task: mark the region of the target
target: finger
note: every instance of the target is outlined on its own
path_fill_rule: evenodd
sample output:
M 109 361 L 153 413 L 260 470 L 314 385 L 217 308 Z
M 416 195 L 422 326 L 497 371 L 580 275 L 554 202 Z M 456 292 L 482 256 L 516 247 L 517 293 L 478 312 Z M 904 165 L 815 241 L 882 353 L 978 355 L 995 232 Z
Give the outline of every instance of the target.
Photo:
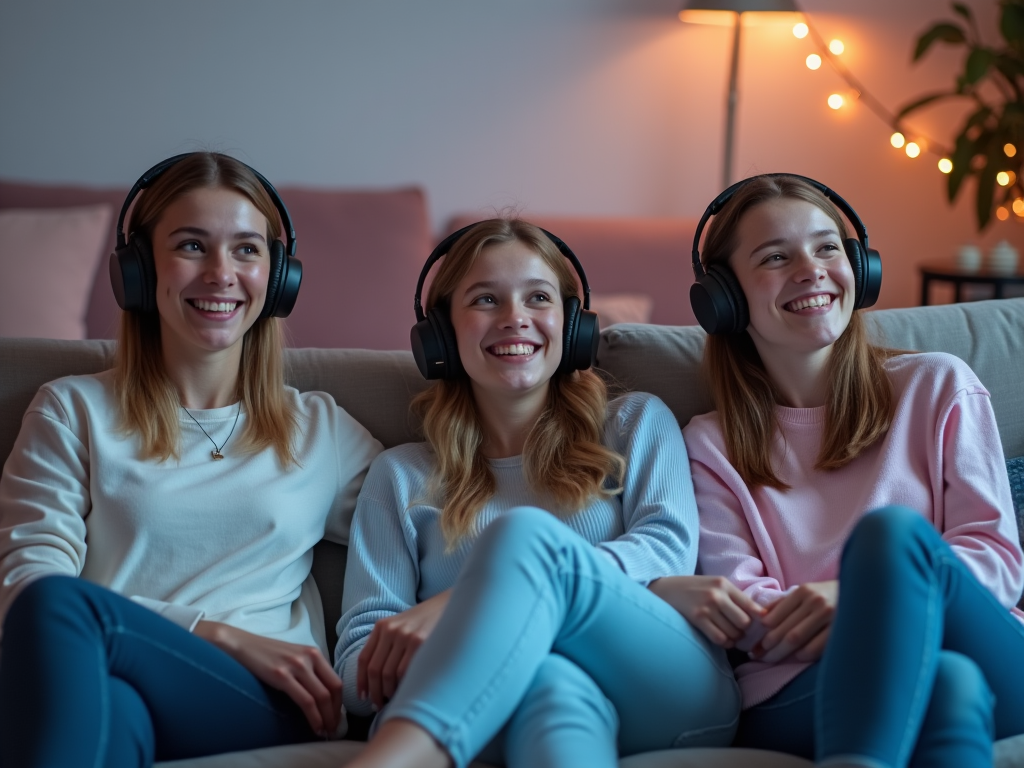
M 750 617 L 762 617 L 766 614 L 766 609 L 737 587 L 730 582 L 728 591 L 730 596 L 735 604 Z
M 811 607 L 801 602 L 795 609 L 787 615 L 785 619 L 769 630 L 761 640 L 762 647 L 767 651 L 774 649 L 778 645 L 783 644 L 789 633 L 803 621 L 811 613 Z
M 721 617 L 729 624 L 725 629 L 732 639 L 740 639 L 752 622 L 752 616 L 742 603 L 738 602 L 737 597 L 747 597 L 741 594 L 737 595 L 730 593 L 720 607 Z
M 393 697 L 397 687 L 398 679 L 397 670 L 406 650 L 406 646 L 400 646 L 397 644 L 393 644 L 390 652 L 381 672 L 381 689 L 383 696 L 383 700 L 379 703 L 375 702 L 380 707 L 388 700 Z
M 321 654 L 317 653 L 314 660 L 314 673 L 327 692 L 328 696 L 327 705 L 329 716 L 324 723 L 328 734 L 333 734 L 337 729 L 341 716 L 341 700 L 343 685 L 341 680 L 335 671 Z
M 695 623 L 697 627 L 710 641 L 716 645 L 724 647 L 732 647 L 733 641 L 707 616 L 698 619 Z
M 777 661 L 801 649 L 824 628 L 831 624 L 831 613 L 818 610 L 812 605 L 807 604 L 803 613 L 793 615 L 801 617 L 785 631 L 776 647 L 766 655 L 764 660 L 771 662 Z M 781 626 L 778 630 L 784 630 Z
M 794 654 L 794 658 L 799 661 L 808 662 L 813 662 L 819 660 L 822 656 L 830 634 L 831 622 L 808 642 L 804 647 L 800 649 Z
M 793 611 L 797 609 L 802 602 L 798 593 L 794 591 L 781 598 L 767 608 L 762 617 L 762 621 L 766 627 L 773 628 L 786 619 Z
M 367 665 L 370 659 L 373 655 L 379 642 L 381 633 L 376 626 L 372 630 L 366 643 L 360 653 L 357 662 L 357 695 L 361 700 L 365 700 L 368 695 L 368 680 Z
M 320 725 L 314 730 L 319 734 L 331 733 L 336 727 L 337 714 L 331 708 L 331 693 L 318 675 L 317 670 L 318 663 L 326 664 L 318 649 L 310 647 L 304 647 L 289 658 L 290 675 L 296 684 L 301 687 L 312 701 L 317 712 Z
M 307 720 L 313 732 L 318 734 L 323 732 L 324 724 L 320 710 L 312 696 L 294 677 L 289 676 L 285 679 L 280 680 L 283 684 L 276 686 L 286 693 L 300 708 Z
M 409 665 L 419 647 L 410 645 L 406 649 L 398 666 L 396 676 L 397 674 L 397 684 L 400 684 L 406 673 Z
M 391 637 L 382 637 L 373 654 L 367 661 L 367 698 L 379 709 L 383 704 L 383 698 L 381 676 L 384 665 L 391 650 Z

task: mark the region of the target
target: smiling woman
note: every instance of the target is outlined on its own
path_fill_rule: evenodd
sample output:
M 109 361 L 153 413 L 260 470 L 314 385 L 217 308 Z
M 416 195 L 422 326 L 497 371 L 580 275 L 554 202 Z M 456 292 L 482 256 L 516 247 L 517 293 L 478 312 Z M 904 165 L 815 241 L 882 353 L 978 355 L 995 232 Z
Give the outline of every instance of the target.
M 143 175 L 123 207 L 122 221 L 137 192 L 143 191 L 111 262 L 113 287 L 123 312 L 115 369 L 91 376 L 68 377 L 42 386 L 29 408 L 0 482 L 0 612 L 4 613 L 0 698 L 0 766 L 144 768 L 152 763 L 307 740 L 334 732 L 340 720 L 341 682 L 327 663 L 317 592 L 310 575 L 313 546 L 323 537 L 343 541 L 362 476 L 381 446 L 324 392 L 301 393 L 284 385 L 278 320 L 294 303 L 299 273 L 287 213 L 269 183 L 242 163 L 223 155 L 198 153 L 170 159 Z M 277 239 L 279 212 L 288 232 L 288 246 Z

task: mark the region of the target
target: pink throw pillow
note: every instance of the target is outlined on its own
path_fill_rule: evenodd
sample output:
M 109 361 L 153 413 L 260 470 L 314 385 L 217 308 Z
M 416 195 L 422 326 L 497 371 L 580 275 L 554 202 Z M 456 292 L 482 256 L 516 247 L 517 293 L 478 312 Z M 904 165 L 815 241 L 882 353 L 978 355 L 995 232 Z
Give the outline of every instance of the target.
M 85 315 L 98 265 L 109 233 L 112 211 L 109 204 L 83 207 L 56 209 L 0 209 L 0 266 L 6 278 L 0 282 L 0 337 L 37 337 L 63 339 L 86 339 Z

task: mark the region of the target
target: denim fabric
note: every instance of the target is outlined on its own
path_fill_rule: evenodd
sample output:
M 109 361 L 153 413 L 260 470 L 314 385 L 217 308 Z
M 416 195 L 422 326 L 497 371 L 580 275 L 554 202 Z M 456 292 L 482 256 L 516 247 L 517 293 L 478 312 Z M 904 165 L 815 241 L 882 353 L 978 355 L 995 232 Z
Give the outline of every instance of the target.
M 160 760 L 172 760 L 309 740 L 314 737 L 300 709 L 285 695 L 260 683 L 247 669 L 211 644 L 158 615 L 109 590 L 81 579 L 52 575 L 28 585 L 16 599 L 4 623 L 2 662 L 0 666 L 0 768 L 139 768 Z
M 532 508 L 516 508 L 489 525 L 480 536 L 459 577 L 446 610 L 430 638 L 420 648 L 382 718 L 405 717 L 421 725 L 449 751 L 457 767 L 465 765 L 500 732 L 507 766 L 584 765 L 599 768 L 617 765 L 615 745 L 621 754 L 675 747 L 727 745 L 738 721 L 739 692 L 723 653 L 662 600 L 626 576 L 610 560 L 548 512 Z
M 840 601 L 824 657 L 769 700 L 744 712 L 737 741 L 741 746 L 777 749 L 817 760 L 824 766 L 831 762 L 886 767 L 972 768 L 992 765 L 992 740 L 1024 733 L 1024 665 L 1012 661 L 1024 657 L 1024 626 L 973 576 L 927 520 L 912 510 L 890 507 L 869 514 L 858 524 L 844 550 L 840 574 Z

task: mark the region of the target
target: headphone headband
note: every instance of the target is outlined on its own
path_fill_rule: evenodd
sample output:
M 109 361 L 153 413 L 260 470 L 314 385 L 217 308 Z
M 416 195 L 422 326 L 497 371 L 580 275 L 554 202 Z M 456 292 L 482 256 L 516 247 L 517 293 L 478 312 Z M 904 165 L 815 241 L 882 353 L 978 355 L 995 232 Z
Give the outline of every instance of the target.
M 124 230 L 124 226 L 128 211 L 135 199 L 141 191 L 147 188 L 168 169 L 188 157 L 200 153 L 190 152 L 176 155 L 157 163 L 140 176 L 128 193 L 118 217 L 116 236 L 116 249 L 126 248 L 127 240 Z M 241 161 L 232 158 L 247 168 L 258 180 L 271 199 L 281 218 L 286 234 L 286 245 L 285 252 L 287 256 L 294 257 L 297 245 L 296 233 L 288 210 L 273 185 L 260 173 Z M 209 153 L 217 155 L 221 153 Z
M 422 291 L 427 276 L 432 266 L 449 252 L 452 246 L 467 232 L 481 222 L 475 222 L 461 228 L 447 236 L 436 246 L 428 257 L 418 279 L 414 300 L 414 311 L 418 322 L 426 319 L 422 306 Z M 569 260 L 580 280 L 583 293 L 582 309 L 589 310 L 590 306 L 590 289 L 586 275 L 580 262 L 573 252 L 561 239 L 545 229 L 538 227 L 558 249 L 561 254 Z
M 695 278 L 699 280 L 706 273 L 700 259 L 699 246 L 700 238 L 709 219 L 718 213 L 732 198 L 738 190 L 757 179 L 764 178 L 791 178 L 803 181 L 819 191 L 843 213 L 852 224 L 855 232 L 863 247 L 865 254 L 870 249 L 867 230 L 860 217 L 845 199 L 822 183 L 805 176 L 789 173 L 770 173 L 751 177 L 734 183 L 716 197 L 709 205 L 702 216 L 696 228 L 692 249 L 692 265 Z

